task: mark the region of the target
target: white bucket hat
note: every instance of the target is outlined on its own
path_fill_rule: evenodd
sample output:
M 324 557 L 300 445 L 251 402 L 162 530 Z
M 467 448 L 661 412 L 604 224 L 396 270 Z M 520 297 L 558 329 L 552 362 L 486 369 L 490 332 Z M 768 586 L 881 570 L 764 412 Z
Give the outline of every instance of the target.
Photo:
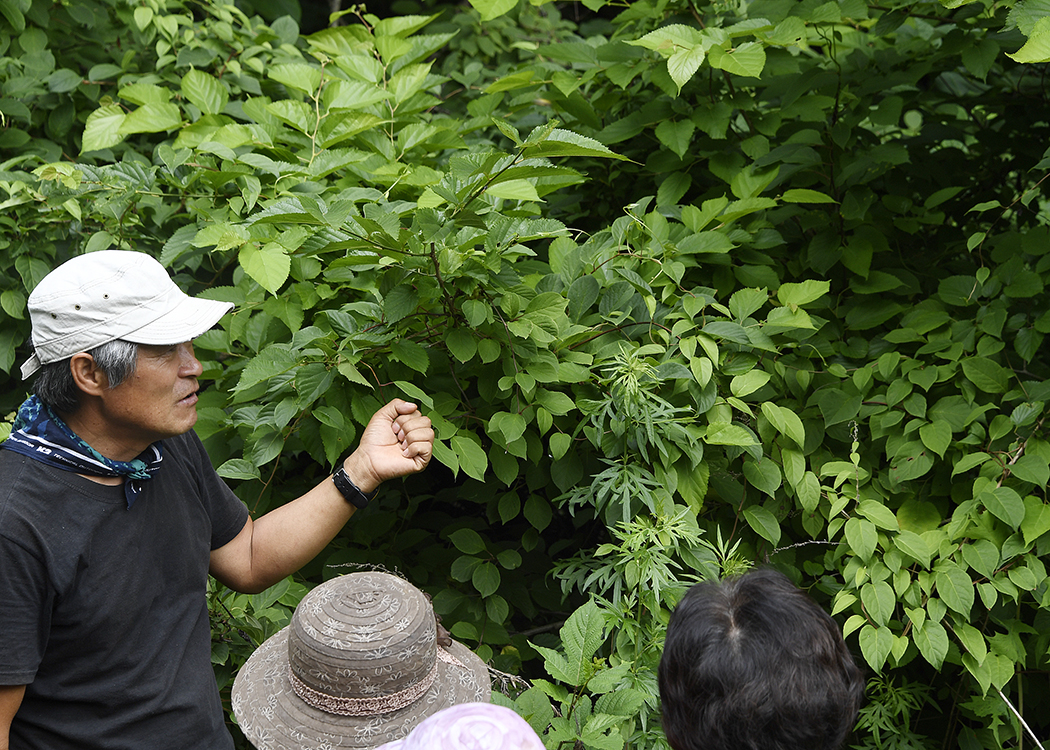
M 210 329 L 233 307 L 233 303 L 190 297 L 180 290 L 159 262 L 145 252 L 106 250 L 73 257 L 45 276 L 29 296 L 28 306 L 32 328 L 33 355 L 21 366 L 22 379 L 27 378 L 43 365 L 59 361 L 117 339 L 148 345 L 169 345 L 189 341 Z

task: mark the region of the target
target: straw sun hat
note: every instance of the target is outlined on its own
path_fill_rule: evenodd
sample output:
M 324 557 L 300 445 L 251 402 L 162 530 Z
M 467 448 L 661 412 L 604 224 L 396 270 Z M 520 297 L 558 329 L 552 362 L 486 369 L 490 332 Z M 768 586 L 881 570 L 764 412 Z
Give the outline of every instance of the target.
M 260 750 L 304 750 L 318 748 L 371 748 L 406 737 L 419 722 L 440 710 L 455 704 L 490 701 L 490 685 L 487 666 L 464 646 L 452 640 L 447 646 L 439 645 L 433 608 L 423 593 L 405 581 L 388 573 L 360 572 L 333 579 L 312 590 L 297 606 L 290 625 L 263 643 L 241 668 L 233 687 L 232 706 L 243 733 Z

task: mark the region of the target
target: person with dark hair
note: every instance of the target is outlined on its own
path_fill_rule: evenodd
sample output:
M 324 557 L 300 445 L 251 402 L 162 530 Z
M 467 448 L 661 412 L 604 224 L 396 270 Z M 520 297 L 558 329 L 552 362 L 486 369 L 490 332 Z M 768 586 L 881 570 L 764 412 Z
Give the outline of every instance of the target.
M 99 251 L 72 258 L 42 279 L 28 298 L 34 352 L 22 367 L 23 379 L 39 370 L 34 394 L 19 408 L 13 431 L 0 449 L 0 749 L 35 750 L 233 750 L 212 668 L 207 591 L 209 573 L 235 590 L 254 594 L 290 575 L 320 552 L 355 512 L 376 495 L 380 482 L 423 470 L 431 459 L 434 435 L 431 423 L 414 405 L 396 398 L 373 414 L 357 446 L 332 475 L 298 498 L 255 519 L 215 471 L 194 428 L 202 368 L 191 343 L 230 311 L 231 303 L 186 296 L 156 259 L 141 252 Z
M 839 750 L 855 723 L 863 691 L 862 677 L 831 617 L 781 573 L 771 569 L 759 569 L 725 581 L 697 583 L 686 594 L 671 616 L 658 672 L 664 732 L 673 750 Z

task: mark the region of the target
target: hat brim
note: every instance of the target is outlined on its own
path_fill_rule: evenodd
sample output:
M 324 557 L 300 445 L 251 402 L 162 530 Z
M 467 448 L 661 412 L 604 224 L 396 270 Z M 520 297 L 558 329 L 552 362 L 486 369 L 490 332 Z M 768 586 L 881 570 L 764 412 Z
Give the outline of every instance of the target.
M 177 305 L 156 319 L 137 329 L 123 334 L 119 337 L 133 343 L 149 345 L 166 345 L 183 343 L 199 336 L 213 327 L 234 305 L 230 302 L 213 300 L 184 296 Z
M 192 297 L 183 294 L 178 304 L 151 322 L 134 330 L 122 331 L 101 340 L 82 340 L 77 351 L 85 351 L 117 339 L 145 345 L 171 345 L 190 341 L 211 329 L 228 312 L 234 307 L 234 303 Z M 37 371 L 44 364 L 71 356 L 77 352 L 73 351 L 43 362 L 35 351 L 21 366 L 21 375 L 23 380 Z
M 483 661 L 460 643 L 454 641 L 447 650 L 463 667 L 438 660 L 438 673 L 427 693 L 407 707 L 381 715 L 358 717 L 332 714 L 306 704 L 293 691 L 290 678 L 287 641 L 289 628 L 285 628 L 262 644 L 247 661 L 237 675 L 232 692 L 232 708 L 242 731 L 258 750 L 301 750 L 325 746 L 336 748 L 370 749 L 404 738 L 422 720 L 444 708 L 461 703 L 487 702 L 492 698 L 488 670 Z

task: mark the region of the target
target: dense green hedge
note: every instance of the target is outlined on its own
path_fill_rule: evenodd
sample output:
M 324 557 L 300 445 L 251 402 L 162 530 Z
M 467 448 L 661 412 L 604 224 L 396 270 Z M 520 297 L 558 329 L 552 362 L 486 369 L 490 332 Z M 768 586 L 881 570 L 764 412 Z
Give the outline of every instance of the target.
M 304 37 L 292 17 L 263 19 L 214 0 L 87 0 L 70 4 L 19 0 L 2 6 L 0 159 L 3 407 L 11 413 L 25 393 L 14 366 L 26 353 L 25 295 L 51 266 L 74 253 L 121 246 L 154 252 L 190 291 L 238 303 L 236 312 L 195 344 L 206 365 L 198 429 L 214 460 L 255 514 L 288 500 L 329 472 L 374 408 L 393 395 L 419 400 L 438 430 L 435 466 L 385 493 L 301 576 L 255 597 L 213 592 L 216 673 L 223 684 L 258 640 L 280 628 L 310 583 L 363 564 L 396 569 L 428 591 L 452 632 L 504 671 L 533 680 L 515 703 L 554 747 L 661 748 L 654 674 L 668 612 L 690 581 L 766 562 L 787 571 L 833 612 L 871 679 L 855 746 L 1002 748 L 1030 741 L 1005 701 L 1015 704 L 1037 734 L 1048 735 L 1050 608 L 1045 562 L 1050 542 L 1047 429 L 1050 239 L 1044 206 L 1049 2 L 735 0 L 568 5 L 474 2 L 474 9 L 429 7 L 383 19 L 355 10 L 339 24 Z

